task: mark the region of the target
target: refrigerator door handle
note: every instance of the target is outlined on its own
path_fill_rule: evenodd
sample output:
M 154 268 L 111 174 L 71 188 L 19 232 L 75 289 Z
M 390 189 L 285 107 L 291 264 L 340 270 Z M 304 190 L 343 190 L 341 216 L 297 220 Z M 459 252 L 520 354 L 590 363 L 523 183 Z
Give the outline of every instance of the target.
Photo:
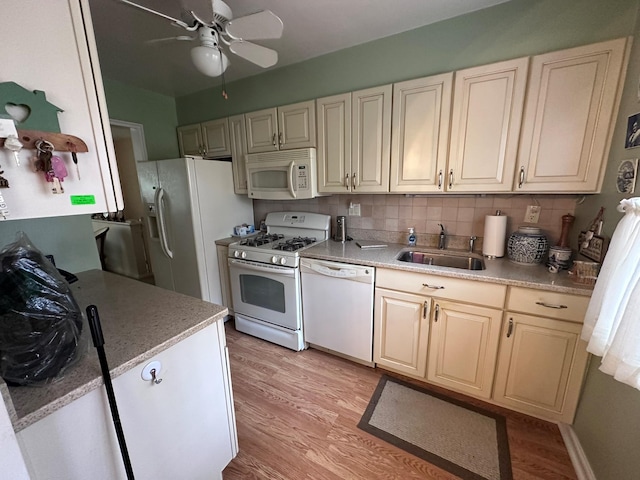
M 167 239 L 167 235 L 164 214 L 164 206 L 163 202 L 164 194 L 164 190 L 161 188 L 157 188 L 155 195 L 155 200 L 157 216 L 159 228 L 159 237 L 161 248 L 163 252 L 169 259 L 173 259 L 173 253 L 169 247 Z

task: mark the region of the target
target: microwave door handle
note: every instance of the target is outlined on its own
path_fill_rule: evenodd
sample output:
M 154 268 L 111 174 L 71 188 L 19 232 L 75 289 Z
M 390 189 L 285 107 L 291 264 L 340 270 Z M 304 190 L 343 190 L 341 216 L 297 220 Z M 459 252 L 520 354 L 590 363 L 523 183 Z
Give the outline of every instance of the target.
M 161 188 L 157 188 L 155 195 L 155 202 L 156 206 L 157 216 L 159 227 L 159 237 L 161 248 L 163 252 L 169 259 L 173 259 L 173 253 L 169 247 L 167 240 L 167 236 L 165 220 L 164 213 L 164 205 L 163 201 L 164 195 L 164 190 Z
M 291 195 L 293 198 L 297 198 L 297 195 L 295 191 L 294 172 L 295 162 L 291 161 L 289 165 L 289 177 L 290 179 L 289 188 Z

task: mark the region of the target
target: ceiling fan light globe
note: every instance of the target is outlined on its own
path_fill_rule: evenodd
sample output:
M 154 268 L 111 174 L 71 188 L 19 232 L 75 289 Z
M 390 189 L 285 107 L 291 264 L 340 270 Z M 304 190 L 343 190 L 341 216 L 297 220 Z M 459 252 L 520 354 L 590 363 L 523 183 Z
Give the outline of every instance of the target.
M 192 62 L 199 71 L 205 75 L 213 77 L 220 76 L 227 68 L 229 64 L 229 60 L 225 54 L 216 48 L 201 46 L 197 46 L 191 49 L 191 54 Z

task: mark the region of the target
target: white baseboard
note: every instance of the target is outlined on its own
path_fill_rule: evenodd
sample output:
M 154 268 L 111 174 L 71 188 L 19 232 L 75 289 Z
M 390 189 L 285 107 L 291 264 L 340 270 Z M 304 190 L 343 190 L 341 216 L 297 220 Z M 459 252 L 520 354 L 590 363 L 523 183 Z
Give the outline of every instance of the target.
M 564 423 L 558 423 L 558 426 L 576 473 L 578 480 L 597 480 L 578 438 L 572 426 Z

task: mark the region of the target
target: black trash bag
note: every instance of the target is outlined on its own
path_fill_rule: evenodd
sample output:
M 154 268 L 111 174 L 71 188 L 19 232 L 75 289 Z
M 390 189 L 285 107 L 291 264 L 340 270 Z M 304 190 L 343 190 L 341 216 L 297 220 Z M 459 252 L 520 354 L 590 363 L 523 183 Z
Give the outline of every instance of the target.
M 49 383 L 62 375 L 65 369 L 80 357 L 81 347 L 87 340 L 81 341 L 83 318 L 80 308 L 72 295 L 69 285 L 51 262 L 34 246 L 23 232 L 19 232 L 15 242 L 6 246 L 0 253 L 0 374 L 9 385 L 34 385 Z

